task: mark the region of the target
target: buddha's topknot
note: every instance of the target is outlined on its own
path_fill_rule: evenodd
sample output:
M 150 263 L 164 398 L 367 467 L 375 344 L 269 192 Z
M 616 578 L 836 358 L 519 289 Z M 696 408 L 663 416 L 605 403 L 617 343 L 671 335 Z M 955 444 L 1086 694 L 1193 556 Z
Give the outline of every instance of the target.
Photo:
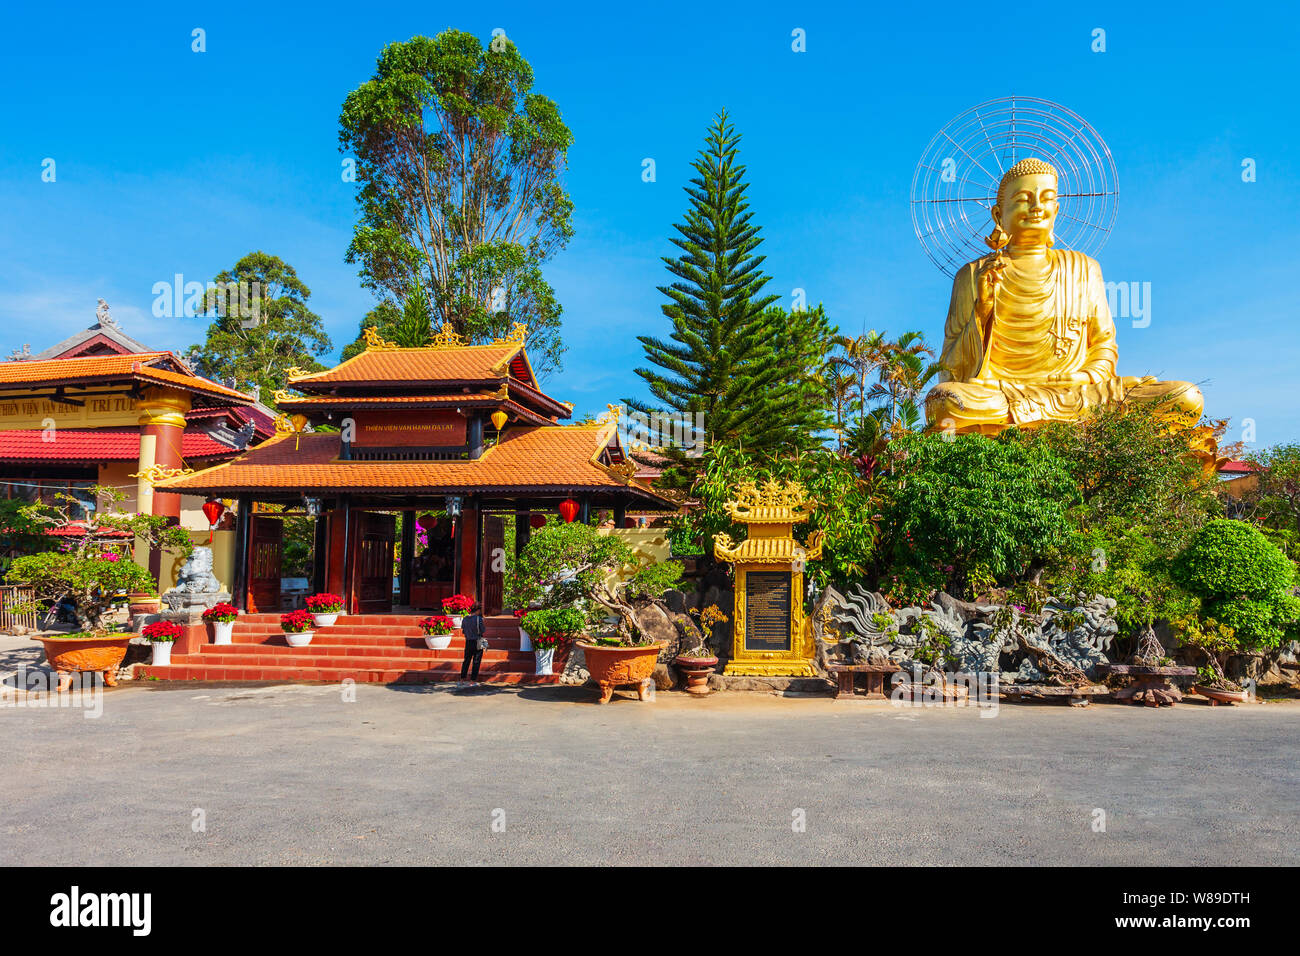
M 1058 179 L 1058 172 L 1054 167 L 1042 160 L 1034 157 L 1030 157 L 1015 163 L 1003 176 L 999 184 L 997 195 L 997 204 L 1002 205 L 1004 191 L 1009 183 L 1020 176 L 1037 174 L 1048 175 Z

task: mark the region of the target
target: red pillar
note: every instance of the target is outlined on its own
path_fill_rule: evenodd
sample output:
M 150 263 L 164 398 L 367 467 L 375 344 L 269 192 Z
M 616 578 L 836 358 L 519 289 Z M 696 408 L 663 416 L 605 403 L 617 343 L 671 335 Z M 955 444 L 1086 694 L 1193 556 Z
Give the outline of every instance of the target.
M 473 507 L 464 507 L 461 515 L 457 522 L 456 533 L 459 539 L 457 543 L 459 550 L 459 579 L 457 583 L 457 592 L 477 597 L 478 555 L 480 530 L 479 511 Z

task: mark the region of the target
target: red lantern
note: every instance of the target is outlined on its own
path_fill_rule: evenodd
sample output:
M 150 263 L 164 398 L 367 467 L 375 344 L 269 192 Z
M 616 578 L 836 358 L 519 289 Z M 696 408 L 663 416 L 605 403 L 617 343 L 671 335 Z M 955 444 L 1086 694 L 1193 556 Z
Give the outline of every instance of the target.
M 202 505 L 202 510 L 209 522 L 210 526 L 210 544 L 213 540 L 213 531 L 226 509 L 225 505 L 219 501 L 210 499 Z
M 532 513 L 529 520 L 530 525 L 534 530 L 542 527 L 546 524 L 546 519 L 544 515 L 536 513 Z
M 579 509 L 579 503 L 571 498 L 568 498 L 560 503 L 558 507 L 559 512 L 567 523 L 571 523 L 577 516 Z

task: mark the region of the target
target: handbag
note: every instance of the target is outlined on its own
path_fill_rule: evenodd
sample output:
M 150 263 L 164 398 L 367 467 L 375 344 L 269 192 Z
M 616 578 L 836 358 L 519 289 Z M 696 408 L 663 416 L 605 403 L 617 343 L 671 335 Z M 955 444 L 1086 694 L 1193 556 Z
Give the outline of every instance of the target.
M 476 642 L 476 646 L 479 651 L 486 651 L 489 647 L 489 643 L 485 633 L 485 622 L 482 617 L 479 617 L 479 624 L 480 632 Z
M 488 639 L 484 636 L 480 636 L 477 641 L 477 646 L 478 650 L 483 651 L 487 650 L 489 647 Z

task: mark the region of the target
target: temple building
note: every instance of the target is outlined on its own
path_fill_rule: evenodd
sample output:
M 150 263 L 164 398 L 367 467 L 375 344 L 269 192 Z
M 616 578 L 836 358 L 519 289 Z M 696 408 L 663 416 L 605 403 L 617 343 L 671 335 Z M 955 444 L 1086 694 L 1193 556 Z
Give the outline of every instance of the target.
M 94 325 L 41 352 L 33 354 L 27 346 L 0 365 L 0 492 L 4 497 L 62 505 L 60 491 L 79 499 L 72 509 L 74 519 L 99 505 L 88 491 L 93 484 L 114 486 L 126 494 L 120 510 L 167 515 L 207 541 L 209 525 L 199 495 L 154 495 L 154 484 L 160 477 L 229 460 L 274 434 L 274 417 L 252 397 L 196 374 L 184 360 L 169 351 L 153 350 L 126 335 L 112 319 L 102 299 Z M 153 556 L 137 554 L 137 561 L 150 563 L 164 589 L 174 581 L 175 568 Z
M 630 511 L 673 512 L 677 506 L 654 491 L 622 448 L 614 410 L 597 423 L 566 425 L 573 407 L 548 396 L 539 386 L 526 353 L 524 328 L 517 325 L 511 336 L 483 345 L 466 345 L 447 327 L 426 348 L 400 348 L 367 331 L 367 349 L 333 369 L 310 375 L 291 368 L 288 389 L 274 397 L 282 415 L 274 438 L 203 470 L 158 482 L 157 495 L 229 501 L 235 513 L 233 601 L 253 614 L 279 611 L 285 604 L 282 581 L 286 519 L 314 518 L 312 589 L 341 594 L 350 614 L 376 614 L 400 608 L 438 608 L 442 598 L 458 592 L 475 596 L 489 615 L 501 613 L 505 547 L 522 550 L 531 530 L 549 514 L 584 520 L 600 510 L 614 527 L 623 528 Z

